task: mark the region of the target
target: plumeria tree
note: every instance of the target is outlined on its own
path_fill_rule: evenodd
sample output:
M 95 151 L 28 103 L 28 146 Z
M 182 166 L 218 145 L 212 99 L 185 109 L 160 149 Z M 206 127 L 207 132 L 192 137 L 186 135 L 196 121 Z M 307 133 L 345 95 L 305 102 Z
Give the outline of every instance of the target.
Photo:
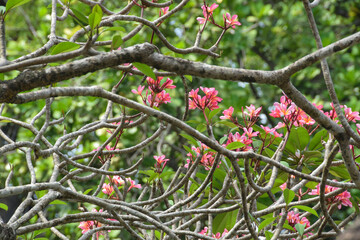
M 360 115 L 352 98 L 338 97 L 332 75 L 339 66 L 329 64 L 327 58 L 333 56 L 346 56 L 345 64 L 353 74 L 346 75 L 353 83 L 360 74 L 355 68 L 358 64 L 349 51 L 359 51 L 360 33 L 357 29 L 323 45 L 317 23 L 317 14 L 330 6 L 319 0 L 296 1 L 293 6 L 283 3 L 270 3 L 263 6 L 245 1 L 182 1 L 131 0 L 127 1 L 53 0 L 38 13 L 45 23 L 32 24 L 29 11 L 40 2 L 24 0 L 7 0 L 0 6 L 0 73 L 0 125 L 0 157 L 3 161 L 0 195 L 1 204 L 0 239 L 285 239 L 316 239 L 335 238 L 359 214 L 360 184 L 359 148 L 360 144 Z M 280 33 L 287 9 L 304 12 L 296 17 L 308 22 L 308 32 L 302 35 L 316 43 L 316 49 L 306 49 L 302 56 L 284 53 L 280 60 L 260 49 L 265 44 L 255 37 L 251 65 L 256 67 L 245 67 L 246 50 L 236 48 L 241 37 L 263 31 L 267 28 L 264 16 L 274 16 L 277 11 L 284 11 L 283 19 L 276 19 L 273 34 Z M 39 45 L 22 43 L 21 36 L 12 35 L 15 17 L 19 12 L 23 15 L 31 35 Z M 326 93 L 315 97 L 308 96 L 306 84 L 297 82 L 304 72 L 317 84 L 320 78 Z M 248 102 L 240 104 L 237 94 L 250 89 L 256 98 L 242 97 Z M 280 37 L 289 39 L 291 45 L 298 43 L 290 32 Z M 9 216 L 5 217 L 15 199 L 20 199 Z M 227 89 L 212 79 L 229 84 Z M 242 53 L 233 57 L 231 48 Z M 268 43 L 267 48 L 282 48 Z M 14 46 L 16 40 L 26 47 Z M 264 65 L 256 65 L 260 58 Z

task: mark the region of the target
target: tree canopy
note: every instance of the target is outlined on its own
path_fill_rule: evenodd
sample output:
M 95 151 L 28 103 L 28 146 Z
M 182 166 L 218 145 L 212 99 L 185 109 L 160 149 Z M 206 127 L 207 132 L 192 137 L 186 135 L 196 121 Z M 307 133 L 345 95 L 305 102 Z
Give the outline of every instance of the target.
M 335 238 L 359 214 L 360 184 L 359 150 L 360 144 L 359 84 L 360 74 L 360 1 L 313 1 L 177 0 L 168 1 L 146 0 L 114 1 L 110 0 L 7 0 L 0 3 L 0 239 L 260 239 L 304 239 Z

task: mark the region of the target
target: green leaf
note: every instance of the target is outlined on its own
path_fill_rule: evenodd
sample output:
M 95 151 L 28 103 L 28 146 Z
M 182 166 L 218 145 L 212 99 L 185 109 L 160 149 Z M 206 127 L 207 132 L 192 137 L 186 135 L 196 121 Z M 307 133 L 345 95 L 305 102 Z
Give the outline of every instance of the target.
M 215 109 L 209 113 L 209 118 L 208 119 L 210 120 L 217 114 L 222 110 L 219 108 L 217 109 Z
M 294 208 L 295 208 L 303 210 L 312 214 L 318 217 L 318 213 L 312 208 L 307 206 L 301 205 L 295 205 L 297 206 L 293 206 L 289 209 Z
M 88 189 L 86 190 L 85 191 L 83 194 L 86 195 L 94 189 Z
M 121 35 L 114 35 L 112 39 L 112 41 L 111 48 L 114 49 L 118 49 L 123 42 Z
M 292 153 L 295 153 L 296 150 L 302 150 L 308 145 L 310 138 L 308 131 L 305 128 L 301 127 L 293 127 L 291 130 L 287 146 L 290 145 L 292 149 Z
M 283 193 L 285 202 L 287 206 L 292 200 L 293 200 L 295 196 L 295 192 L 291 190 L 286 188 L 287 189 L 284 189 Z
M 189 141 L 192 145 L 197 146 L 198 145 L 196 139 L 191 136 L 184 133 L 182 133 L 179 135 L 187 139 L 188 141 L 189 139 Z
M 294 228 L 288 224 L 286 223 L 284 225 L 283 223 L 283 228 L 287 229 L 291 231 L 294 231 Z M 289 221 L 286 220 L 287 223 Z
M 155 74 L 151 68 L 147 65 L 142 63 L 137 62 L 133 62 L 135 63 L 132 63 L 134 67 L 135 67 L 145 75 L 150 77 L 151 78 L 155 80 L 156 79 L 157 79 L 156 75 Z
M 350 200 L 352 204 L 353 208 L 354 207 L 357 214 L 358 216 L 360 214 L 360 210 L 358 205 L 358 201 L 355 200 L 354 197 L 351 197 Z
M 316 133 L 314 137 L 312 138 L 310 142 L 309 147 L 308 149 L 312 151 L 313 150 L 320 150 L 324 149 L 324 147 L 322 143 L 322 141 L 326 141 L 328 138 L 328 131 L 327 133 L 326 129 L 324 129 Z
M 273 235 L 273 233 L 269 231 L 265 231 L 265 234 L 266 240 L 271 240 L 271 239 Z
M 183 77 L 186 77 L 191 83 L 192 81 L 192 76 L 190 75 L 186 75 Z
M 238 210 L 233 211 L 219 214 L 214 218 L 213 225 L 213 233 L 222 232 L 223 232 L 225 228 L 228 229 L 232 229 L 236 222 L 237 213 L 238 215 Z
M 99 26 L 99 24 L 101 21 L 103 14 L 103 13 L 100 6 L 98 4 L 93 7 L 92 12 L 89 16 L 89 17 L 88 21 L 91 28 L 92 29 L 94 29 Z
M 87 25 L 88 25 L 88 18 L 83 14 L 79 11 L 75 9 L 71 8 L 72 12 L 74 13 L 75 17 L 74 19 L 83 27 Z
M 123 27 L 117 26 L 115 27 L 108 27 L 103 31 L 115 31 L 126 32 L 126 29 Z
M 303 224 L 297 223 L 295 226 L 295 228 L 300 235 L 301 236 L 303 236 L 306 225 L 307 224 Z
M 241 148 L 245 146 L 245 144 L 240 142 L 232 142 L 226 146 L 226 149 L 231 150 Z
M 197 131 L 202 132 L 206 131 L 207 127 L 207 125 L 203 123 L 202 123 L 198 125 L 197 124 L 196 129 Z
M 228 137 L 226 135 L 222 137 L 219 141 L 220 144 L 222 144 L 226 141 Z
M 183 146 L 186 151 L 190 153 L 195 157 L 196 156 L 194 151 L 192 149 L 185 145 L 183 145 Z
M 205 114 L 208 119 L 209 119 L 210 109 L 209 108 L 205 108 Z
M 231 128 L 237 128 L 237 126 L 233 123 L 229 121 L 225 120 L 222 120 L 215 123 L 221 124 L 227 126 Z
M 31 0 L 8 0 L 6 4 L 6 10 L 7 12 L 11 10 L 11 9 L 22 5 L 30 1 Z
M 258 228 L 259 233 L 263 228 L 267 226 L 271 223 L 275 221 L 278 217 L 270 217 L 272 218 L 268 218 L 261 222 L 261 223 Z
M 8 206 L 6 204 L 2 203 L 0 203 L 0 208 L 6 210 L 4 211 L 8 211 Z
M 51 53 L 51 55 L 55 55 L 60 53 L 72 51 L 77 49 L 81 46 L 80 45 L 73 42 L 62 42 L 60 43 L 54 47 Z
M 53 201 L 49 204 L 58 205 L 67 205 L 67 203 L 63 201 L 59 200 L 55 200 Z
M 0 122 L 6 123 L 9 122 L 13 122 L 10 120 L 2 119 L 4 120 L 0 120 Z

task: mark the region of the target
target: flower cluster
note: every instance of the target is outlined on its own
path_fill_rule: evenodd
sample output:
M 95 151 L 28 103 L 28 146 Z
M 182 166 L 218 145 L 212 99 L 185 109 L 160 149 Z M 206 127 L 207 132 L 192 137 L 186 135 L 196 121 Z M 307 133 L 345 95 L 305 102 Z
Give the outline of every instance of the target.
M 145 96 L 142 95 L 143 89 L 144 91 L 145 86 L 143 86 L 139 85 L 137 90 L 133 89 L 132 91 L 133 93 L 141 96 L 143 103 L 147 105 L 158 107 L 162 104 L 166 104 L 170 102 L 171 100 L 170 94 L 166 92 L 165 89 L 173 89 L 177 86 L 173 85 L 173 81 L 169 78 L 167 78 L 165 82 L 161 84 L 163 77 L 159 77 L 155 80 L 149 77 L 147 77 L 147 82 L 150 92 L 146 89 Z
M 310 223 L 308 219 L 306 217 L 302 217 L 300 220 L 299 213 L 295 213 L 294 211 L 289 211 L 287 215 L 287 218 L 289 225 L 293 227 L 296 232 L 295 226 L 296 224 L 300 224 L 305 225 L 305 229 L 306 228 L 310 227 Z
M 158 173 L 162 173 L 163 170 L 166 164 L 169 160 L 170 159 L 165 159 L 165 155 L 160 155 L 162 156 L 153 156 L 156 161 L 156 162 L 154 166 L 155 167 L 155 171 Z
M 82 229 L 82 234 L 83 234 L 92 229 L 97 228 L 102 226 L 102 224 L 100 222 L 96 221 L 81 221 L 78 227 L 81 229 Z M 99 236 L 105 234 L 101 231 L 97 231 L 99 232 L 96 232 L 96 239 L 99 239 Z M 97 210 L 96 209 L 92 209 L 92 212 L 97 212 Z M 103 209 L 100 209 L 99 212 L 103 212 Z
M 197 148 L 193 146 L 192 149 L 195 153 L 197 158 L 201 153 L 202 155 L 202 157 L 200 161 L 200 165 L 204 166 L 206 170 L 210 170 L 214 163 L 215 159 L 215 152 L 209 151 L 205 151 L 207 150 L 211 149 L 210 148 L 204 144 L 201 144 L 201 147 L 197 147 Z M 183 166 L 188 169 L 190 162 L 193 163 L 194 163 L 194 157 L 191 152 L 186 155 L 190 158 L 186 159 L 187 163 Z M 221 162 L 220 162 L 218 166 L 216 167 L 219 167 Z
M 294 104 L 288 97 L 284 95 L 280 99 L 280 103 L 276 102 L 274 104 L 274 108 L 269 115 L 275 118 L 280 118 L 283 120 L 284 124 L 290 128 L 291 128 L 292 125 L 297 126 L 310 126 L 315 124 L 315 120 L 313 119 L 308 115 L 301 109 Z M 323 106 L 314 104 L 314 106 L 320 110 L 324 107 Z
M 214 3 L 210 6 L 208 6 L 205 4 L 201 7 L 203 11 L 203 16 L 205 17 L 198 17 L 197 20 L 201 25 L 204 24 L 209 21 L 216 26 L 225 30 L 229 29 L 230 28 L 234 28 L 237 26 L 241 25 L 242 24 L 238 21 L 237 20 L 238 16 L 236 15 L 231 16 L 230 13 L 225 13 L 227 14 L 223 15 L 224 23 L 224 27 L 221 26 L 215 23 L 215 21 L 213 17 L 213 13 L 215 9 L 220 5 Z
M 107 161 L 112 159 L 114 156 L 114 154 L 105 154 L 105 155 L 103 154 L 102 156 L 98 156 L 98 157 L 103 164 Z M 105 148 L 105 150 L 110 151 L 118 150 L 120 149 L 115 149 L 115 147 L 110 147 L 108 144 Z M 97 148 L 91 151 L 95 152 L 93 151 L 99 151 L 101 147 L 99 147 Z
M 211 88 L 201 87 L 200 88 L 205 94 L 205 96 L 201 97 L 202 96 L 198 95 L 199 88 L 195 89 L 196 90 L 192 89 L 189 94 L 189 108 L 191 109 L 195 109 L 197 108 L 204 112 L 207 107 L 209 110 L 213 110 L 219 108 L 218 103 L 222 101 L 222 98 L 221 98 L 217 96 L 218 92 L 215 88 Z
M 215 234 L 212 234 L 212 237 L 216 239 L 219 239 L 225 236 L 228 232 L 229 231 L 225 228 L 223 232 L 224 233 L 219 233 L 219 232 Z M 209 236 L 207 235 L 211 233 L 208 233 L 208 228 L 206 227 L 205 226 L 203 230 L 198 233 L 205 236 Z
M 117 187 L 119 187 L 125 185 L 125 181 L 119 176 L 111 176 L 113 177 L 108 176 L 108 177 L 113 184 Z M 114 193 L 114 188 L 112 184 L 108 183 L 104 183 L 102 187 L 102 192 L 107 195 L 110 196 Z M 130 185 L 127 190 L 128 191 L 129 191 L 133 188 L 141 188 L 141 184 L 136 184 L 135 181 L 130 178 L 125 178 L 126 182 L 130 183 Z
M 247 135 L 245 132 L 248 129 L 244 128 L 244 132 L 241 136 L 239 132 L 234 133 L 236 134 L 229 133 L 227 137 L 227 141 L 226 144 L 224 144 L 225 147 L 231 143 L 234 142 L 240 142 L 244 144 L 244 147 L 234 150 L 236 151 L 247 151 L 251 149 L 251 148 L 250 144 L 252 143 L 252 139 L 250 139 L 254 136 L 257 136 L 258 132 L 253 132 L 252 128 L 250 128 L 250 133 L 249 131 Z
M 352 204 L 350 200 L 349 199 L 351 198 L 351 194 L 347 191 L 345 191 L 335 196 L 331 197 L 327 199 L 326 200 L 329 206 L 332 204 L 337 204 L 338 209 L 341 209 L 342 205 L 345 206 L 352 207 Z M 325 187 L 325 194 L 327 194 L 336 190 L 340 188 L 338 188 L 327 185 Z M 318 184 L 317 187 L 310 192 L 309 195 L 319 195 L 320 193 L 320 184 Z

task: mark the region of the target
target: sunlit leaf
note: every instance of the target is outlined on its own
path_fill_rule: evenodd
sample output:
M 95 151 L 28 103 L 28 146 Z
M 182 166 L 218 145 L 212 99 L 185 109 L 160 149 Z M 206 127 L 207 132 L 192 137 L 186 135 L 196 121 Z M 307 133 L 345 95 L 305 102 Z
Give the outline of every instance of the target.
M 287 205 L 293 200 L 295 196 L 295 192 L 291 190 L 286 188 L 287 189 L 284 189 L 283 193 L 285 202 Z
M 259 233 L 263 228 L 267 226 L 276 220 L 278 217 L 270 217 L 272 218 L 268 218 L 261 222 L 261 223 L 258 228 Z
M 232 142 L 230 143 L 226 146 L 226 150 L 227 149 L 231 150 L 241 148 L 245 146 L 245 144 L 240 142 Z
M 133 62 L 135 63 L 132 63 L 134 67 L 135 67 L 145 75 L 150 77 L 151 78 L 155 80 L 156 79 L 157 79 L 155 74 L 151 68 L 147 65 L 142 63 L 137 62 Z
M 302 236 L 303 236 L 306 225 L 307 224 L 303 224 L 297 223 L 295 226 L 295 228 L 301 237 Z
M 80 45 L 73 42 L 62 42 L 60 43 L 54 47 L 52 51 L 51 50 L 51 55 L 55 55 L 60 53 L 72 51 L 77 49 L 81 46 Z
M 114 35 L 112 39 L 112 43 L 111 45 L 112 49 L 118 49 L 123 42 L 121 35 Z
M 8 206 L 6 204 L 2 203 L 0 203 L 0 208 L 6 210 L 4 211 L 8 211 Z
M 312 208 L 307 206 L 301 205 L 298 205 L 290 207 L 292 208 L 296 208 L 302 210 L 303 210 L 312 214 L 318 217 L 318 213 Z
M 6 4 L 6 10 L 7 12 L 14 8 L 22 5 L 30 1 L 31 0 L 8 0 Z

